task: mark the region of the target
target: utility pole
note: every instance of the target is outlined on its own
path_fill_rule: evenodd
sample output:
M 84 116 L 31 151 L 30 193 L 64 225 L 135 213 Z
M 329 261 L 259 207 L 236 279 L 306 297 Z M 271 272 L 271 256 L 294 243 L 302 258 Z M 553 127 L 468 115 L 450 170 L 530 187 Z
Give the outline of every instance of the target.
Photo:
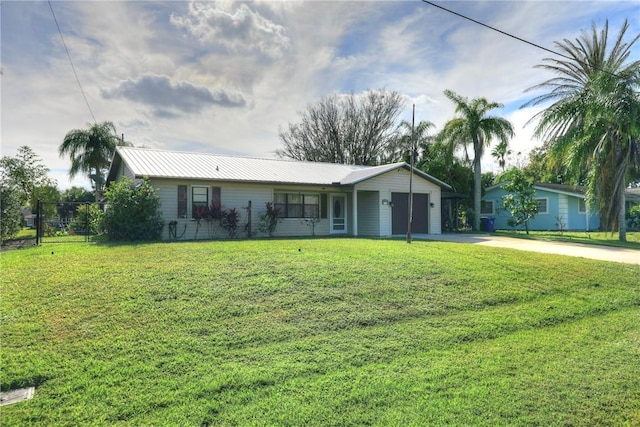
M 407 243 L 411 243 L 412 239 L 412 230 L 413 208 L 413 176 L 415 144 L 414 143 L 415 112 L 415 104 L 413 104 L 412 121 L 411 135 L 410 154 L 410 174 L 409 189 L 408 212 L 408 224 L 407 239 Z

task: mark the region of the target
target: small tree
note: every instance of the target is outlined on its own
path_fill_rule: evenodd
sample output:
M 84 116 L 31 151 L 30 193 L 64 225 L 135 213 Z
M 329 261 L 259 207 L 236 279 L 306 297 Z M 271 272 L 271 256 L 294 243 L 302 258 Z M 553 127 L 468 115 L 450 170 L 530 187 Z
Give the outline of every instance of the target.
M 146 177 L 138 187 L 131 181 L 123 177 L 121 180 L 110 185 L 106 192 L 108 204 L 104 216 L 104 226 L 110 240 L 126 240 L 130 241 L 147 240 L 158 240 L 161 236 L 163 221 L 158 210 L 160 204 L 159 198 Z
M 535 199 L 535 190 L 533 186 L 533 182 L 528 178 L 517 168 L 512 168 L 510 175 L 510 181 L 503 185 L 503 189 L 510 194 L 508 194 L 502 197 L 502 204 L 501 209 L 509 212 L 511 216 L 507 222 L 511 227 L 517 227 L 524 225 L 527 234 L 529 234 L 528 221 L 534 217 L 537 212 L 537 203 Z

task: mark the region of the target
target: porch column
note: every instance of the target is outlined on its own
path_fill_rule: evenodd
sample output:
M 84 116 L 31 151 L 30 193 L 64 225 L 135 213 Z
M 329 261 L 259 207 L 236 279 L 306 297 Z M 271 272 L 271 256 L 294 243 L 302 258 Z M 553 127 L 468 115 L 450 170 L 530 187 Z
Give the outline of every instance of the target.
M 355 185 L 354 184 L 352 201 L 353 207 L 353 236 L 358 236 L 358 215 L 357 190 Z

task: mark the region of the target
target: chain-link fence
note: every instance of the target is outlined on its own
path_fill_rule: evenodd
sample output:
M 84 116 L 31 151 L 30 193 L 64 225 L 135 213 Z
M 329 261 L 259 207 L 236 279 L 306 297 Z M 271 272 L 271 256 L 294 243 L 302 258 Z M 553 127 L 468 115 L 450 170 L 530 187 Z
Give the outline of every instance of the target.
M 37 229 L 36 244 L 84 242 L 90 242 L 96 234 L 93 225 L 92 204 L 85 202 L 48 202 L 38 201 L 35 217 L 33 220 Z

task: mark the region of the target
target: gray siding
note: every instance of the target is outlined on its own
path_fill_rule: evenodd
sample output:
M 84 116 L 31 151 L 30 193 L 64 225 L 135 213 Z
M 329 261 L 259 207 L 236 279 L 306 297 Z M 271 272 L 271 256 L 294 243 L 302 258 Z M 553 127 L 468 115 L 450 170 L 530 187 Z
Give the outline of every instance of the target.
M 358 218 L 358 235 L 363 236 L 378 236 L 380 233 L 380 206 L 381 204 L 378 191 L 359 191 L 357 196 Z
M 404 169 L 397 169 L 367 180 L 356 185 L 357 190 L 379 190 L 378 196 L 380 209 L 379 214 L 380 229 L 379 236 L 389 236 L 392 234 L 391 229 L 391 207 L 388 205 L 382 205 L 382 200 L 386 199 L 390 201 L 392 192 L 409 192 L 409 171 Z M 429 201 L 435 205 L 429 209 L 429 229 L 431 234 L 441 234 L 441 187 L 414 174 L 413 179 L 413 192 L 418 193 L 429 194 Z

